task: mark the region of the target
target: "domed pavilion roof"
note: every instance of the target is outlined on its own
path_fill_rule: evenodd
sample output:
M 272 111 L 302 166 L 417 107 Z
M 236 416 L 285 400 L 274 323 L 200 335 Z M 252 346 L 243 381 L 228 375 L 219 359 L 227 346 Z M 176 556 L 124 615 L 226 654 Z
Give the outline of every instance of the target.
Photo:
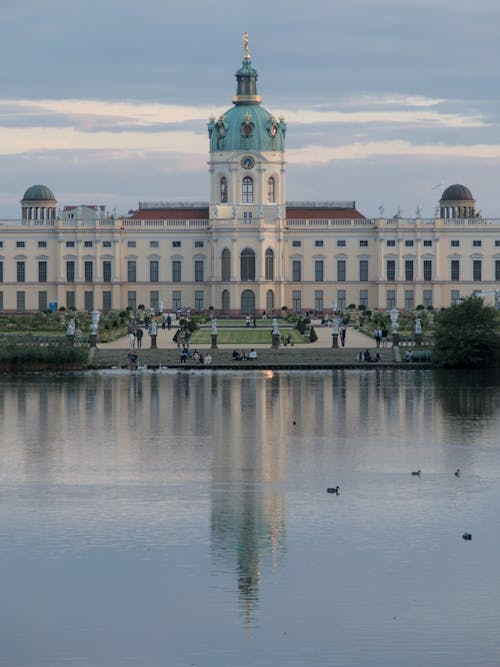
M 237 92 L 233 99 L 234 107 L 228 110 L 217 119 L 211 118 L 208 124 L 208 129 L 210 141 L 210 152 L 223 151 L 284 151 L 286 124 L 283 118 L 277 119 L 269 112 L 261 106 L 261 97 L 257 92 L 257 71 L 253 68 L 248 50 L 248 37 L 245 33 L 244 42 L 245 53 L 242 67 L 236 72 L 237 86 Z
M 447 187 L 444 191 L 441 197 L 441 201 L 470 201 L 475 202 L 472 194 L 468 188 L 459 184 L 455 184 Z
M 33 185 L 27 189 L 23 197 L 23 201 L 54 201 L 55 197 L 52 191 L 47 186 L 41 185 Z

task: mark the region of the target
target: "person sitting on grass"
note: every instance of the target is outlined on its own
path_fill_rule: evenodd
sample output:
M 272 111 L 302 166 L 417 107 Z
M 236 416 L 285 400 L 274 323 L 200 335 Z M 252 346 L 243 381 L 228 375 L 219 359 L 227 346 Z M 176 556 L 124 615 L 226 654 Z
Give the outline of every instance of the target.
M 256 360 L 257 358 L 257 354 L 255 350 L 255 349 L 252 348 L 249 353 L 248 355 L 248 359 L 251 360 Z
M 235 350 L 237 349 L 233 350 L 232 357 L 234 361 L 238 361 L 243 359 L 243 357 L 241 353 L 237 350 Z
M 206 365 L 210 365 L 212 361 L 212 358 L 209 352 L 205 355 L 204 364 Z

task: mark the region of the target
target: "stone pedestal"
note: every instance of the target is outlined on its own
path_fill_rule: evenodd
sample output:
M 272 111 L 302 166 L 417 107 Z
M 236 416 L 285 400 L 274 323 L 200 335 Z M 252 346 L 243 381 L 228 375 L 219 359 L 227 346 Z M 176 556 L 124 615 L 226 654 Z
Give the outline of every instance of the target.
M 272 334 L 272 347 L 273 349 L 277 349 L 279 348 L 280 340 L 280 335 L 278 334 Z
M 415 333 L 415 345 L 417 346 L 421 346 L 422 344 L 422 338 L 423 338 L 421 333 L 417 333 L 416 335 Z
M 67 340 L 70 345 L 74 346 L 75 336 L 76 335 L 67 335 Z
M 392 336 L 392 343 L 393 347 L 399 347 L 400 339 L 400 337 L 398 333 L 393 333 Z
M 95 348 L 97 343 L 97 335 L 95 334 L 91 334 L 90 337 L 90 346 L 91 348 Z
M 338 344 L 339 334 L 337 333 L 333 333 L 332 336 L 332 348 L 338 348 Z
M 151 337 L 151 344 L 150 349 L 157 349 L 157 336 L 156 334 L 152 334 Z
M 211 337 L 211 349 L 217 349 L 217 334 L 212 334 Z

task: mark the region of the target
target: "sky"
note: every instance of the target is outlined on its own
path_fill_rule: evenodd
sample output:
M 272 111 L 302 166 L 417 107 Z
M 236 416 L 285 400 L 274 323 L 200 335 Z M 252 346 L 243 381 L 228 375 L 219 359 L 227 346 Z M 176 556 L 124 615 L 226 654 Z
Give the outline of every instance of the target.
M 496 199 L 500 174 L 500 1 L 496 0 L 251 0 L 133 0 L 0 0 L 0 218 L 20 218 L 20 201 L 27 187 L 38 183 L 51 187 L 60 205 L 101 204 L 120 215 L 138 207 L 140 201 L 207 201 L 209 194 L 207 120 L 231 107 L 236 85 L 234 76 L 243 59 L 242 33 L 249 32 L 249 47 L 265 109 L 287 120 L 287 201 L 355 201 L 358 210 L 368 217 L 400 215 L 432 217 L 444 187 L 458 182 L 469 187 L 483 216 L 500 218 L 500 202 Z

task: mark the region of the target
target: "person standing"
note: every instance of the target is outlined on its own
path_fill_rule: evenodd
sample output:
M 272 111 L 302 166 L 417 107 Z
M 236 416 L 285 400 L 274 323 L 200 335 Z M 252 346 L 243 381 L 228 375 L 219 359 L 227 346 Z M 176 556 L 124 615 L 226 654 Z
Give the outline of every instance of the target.
M 140 328 L 138 328 L 136 334 L 137 344 L 137 348 L 141 350 L 142 346 L 143 330 Z
M 382 330 L 379 328 L 378 327 L 375 331 L 375 335 L 376 347 L 379 348 L 381 343 L 382 337 Z
M 169 313 L 166 318 L 166 323 L 168 331 L 169 330 L 171 329 L 172 319 Z
M 134 350 L 135 348 L 135 336 L 133 331 L 131 330 L 129 333 L 129 348 L 130 350 Z
M 347 326 L 343 323 L 340 328 L 340 334 L 341 346 L 344 347 L 345 347 L 345 343 Z

